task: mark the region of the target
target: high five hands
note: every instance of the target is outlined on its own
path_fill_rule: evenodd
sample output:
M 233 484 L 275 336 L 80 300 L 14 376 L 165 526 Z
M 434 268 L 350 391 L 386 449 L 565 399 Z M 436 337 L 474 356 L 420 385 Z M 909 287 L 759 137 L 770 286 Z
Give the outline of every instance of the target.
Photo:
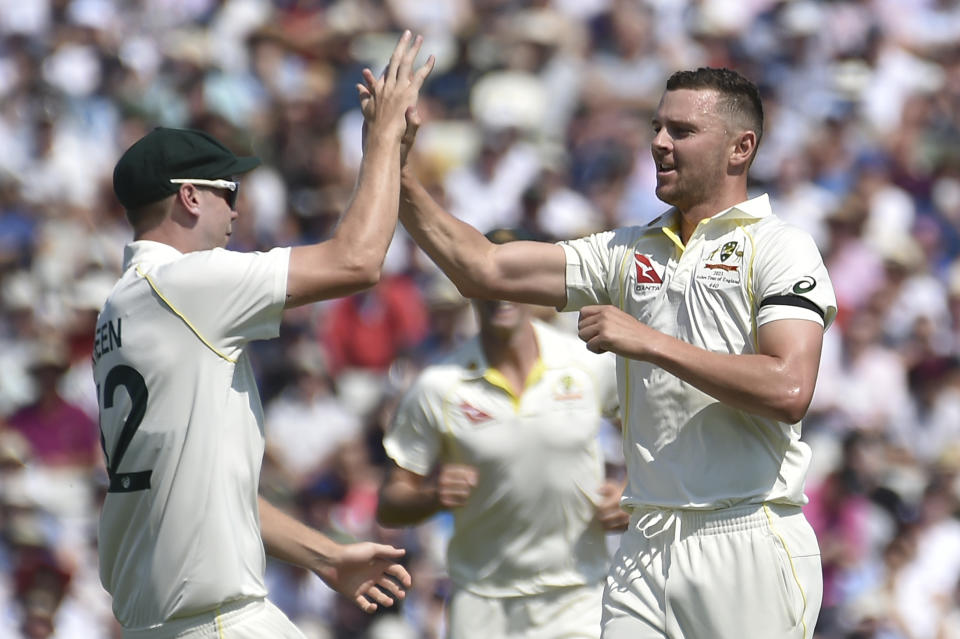
M 356 85 L 364 118 L 364 148 L 369 132 L 381 133 L 377 125 L 384 119 L 388 121 L 389 131 L 387 135 L 399 135 L 401 142 L 401 157 L 404 162 L 416 136 L 421 120 L 416 108 L 418 93 L 434 66 L 435 58 L 431 55 L 422 66 L 414 71 L 413 65 L 424 39 L 418 34 L 414 39 L 409 31 L 405 31 L 398 42 L 383 73 L 377 78 L 369 68 L 362 69 L 364 83 Z

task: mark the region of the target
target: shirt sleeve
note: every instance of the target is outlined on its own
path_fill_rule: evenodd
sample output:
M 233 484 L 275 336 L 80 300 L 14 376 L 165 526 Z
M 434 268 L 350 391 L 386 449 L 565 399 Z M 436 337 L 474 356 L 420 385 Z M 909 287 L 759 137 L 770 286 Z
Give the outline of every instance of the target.
M 422 374 L 402 399 L 383 442 L 386 453 L 398 466 L 422 476 L 427 476 L 436 463 L 442 444 L 438 425 L 442 423 L 442 417 L 439 413 L 440 408 L 429 390 L 426 378 Z
M 276 248 L 267 252 L 239 252 L 217 249 L 192 253 L 159 273 L 157 285 L 170 304 L 206 338 L 218 345 L 229 348 L 242 346 L 246 342 L 277 337 L 285 301 L 290 248 Z
M 610 265 L 615 258 L 613 250 L 615 231 L 607 231 L 582 238 L 558 243 L 566 254 L 566 282 L 567 302 L 562 311 L 575 311 L 592 304 L 611 304 L 610 285 Z
M 811 236 L 797 228 L 786 226 L 776 231 L 770 239 L 758 248 L 755 269 L 755 293 L 758 306 L 757 326 L 779 319 L 803 319 L 817 322 L 826 328 L 833 321 L 837 311 L 835 294 L 821 256 Z

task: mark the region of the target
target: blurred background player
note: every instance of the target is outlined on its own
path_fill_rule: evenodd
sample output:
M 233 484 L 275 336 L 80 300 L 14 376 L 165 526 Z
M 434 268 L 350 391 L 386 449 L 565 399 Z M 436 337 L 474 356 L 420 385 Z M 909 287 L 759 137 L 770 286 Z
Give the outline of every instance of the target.
M 451 639 L 536 637 L 541 638 L 599 638 L 602 582 L 609 560 L 605 532 L 623 530 L 629 517 L 618 505 L 623 485 L 605 479 L 604 460 L 597 440 L 604 418 L 613 418 L 617 407 L 613 358 L 591 354 L 579 340 L 533 318 L 531 306 L 499 301 L 474 300 L 480 333 L 440 362 L 427 366 L 402 400 L 383 445 L 395 464 L 380 492 L 378 519 L 386 526 L 415 525 L 444 510 L 453 513 L 454 527 L 448 551 L 448 570 L 455 589 L 448 600 L 448 635 Z M 503 229 L 488 234 L 497 243 L 518 239 L 514 232 Z

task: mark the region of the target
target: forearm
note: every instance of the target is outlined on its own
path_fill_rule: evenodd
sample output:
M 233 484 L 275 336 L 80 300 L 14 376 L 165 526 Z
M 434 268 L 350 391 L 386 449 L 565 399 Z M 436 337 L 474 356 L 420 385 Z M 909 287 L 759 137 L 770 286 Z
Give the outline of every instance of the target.
M 259 504 L 261 527 L 261 535 L 266 553 L 270 556 L 285 562 L 297 565 L 315 572 L 321 572 L 334 561 L 340 546 L 321 533 L 296 520 L 260 497 Z
M 799 421 L 805 412 L 812 394 L 812 388 L 807 388 L 802 374 L 784 358 L 761 354 L 731 354 L 711 352 L 659 332 L 650 331 L 642 347 L 638 345 L 633 358 L 647 361 L 663 369 L 727 405 L 758 415 L 789 423 Z
M 416 487 L 406 484 L 388 482 L 381 490 L 377 512 L 377 520 L 382 525 L 390 527 L 397 527 L 413 525 L 423 522 L 438 512 L 441 508 L 436 488 L 432 483 L 425 483 L 420 487 Z
M 388 131 L 380 133 L 373 131 L 365 149 L 352 199 L 340 221 L 333 233 L 330 241 L 342 244 L 345 255 L 353 256 L 370 268 L 379 271 L 397 224 L 397 204 L 400 188 L 400 142 L 395 133 Z
M 286 307 L 291 307 L 326 299 L 348 295 L 369 288 L 378 282 L 388 246 L 396 228 L 397 202 L 399 195 L 399 142 L 397 136 L 377 136 L 370 141 L 365 153 L 353 198 L 330 239 L 313 245 L 293 247 L 289 264 Z
M 559 245 L 542 242 L 520 241 L 495 244 L 474 228 L 445 211 L 430 195 L 412 174 L 411 170 L 405 168 L 401 177 L 400 219 L 411 236 L 451 280 L 465 297 L 504 300 L 562 308 L 566 302 L 566 257 L 563 249 Z
M 489 253 L 494 247 L 479 231 L 450 214 L 441 207 L 414 175 L 408 164 L 402 170 L 399 216 L 401 222 L 412 238 L 441 269 L 465 297 L 484 297 L 488 284 L 484 271 Z

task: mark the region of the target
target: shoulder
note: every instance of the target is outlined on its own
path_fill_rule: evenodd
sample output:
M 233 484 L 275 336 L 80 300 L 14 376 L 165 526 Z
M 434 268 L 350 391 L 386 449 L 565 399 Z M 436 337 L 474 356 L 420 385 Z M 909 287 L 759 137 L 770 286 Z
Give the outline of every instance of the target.
M 265 252 L 241 252 L 218 248 L 214 249 L 190 252 L 175 260 L 159 265 L 152 269 L 155 276 L 168 285 L 192 288 L 213 288 L 230 285 L 249 277 L 254 273 L 272 271 L 273 268 L 286 268 L 289 257 L 289 249 L 278 248 Z
M 799 243 L 805 246 L 814 244 L 812 236 L 806 231 L 794 225 L 783 220 L 775 215 L 771 215 L 756 222 L 751 230 L 757 241 L 761 242 L 765 247 L 774 247 L 778 249 Z
M 479 369 L 482 364 L 476 337 L 467 341 L 456 349 L 423 368 L 417 376 L 406 394 L 415 394 L 442 397 L 463 380 L 464 376 Z

